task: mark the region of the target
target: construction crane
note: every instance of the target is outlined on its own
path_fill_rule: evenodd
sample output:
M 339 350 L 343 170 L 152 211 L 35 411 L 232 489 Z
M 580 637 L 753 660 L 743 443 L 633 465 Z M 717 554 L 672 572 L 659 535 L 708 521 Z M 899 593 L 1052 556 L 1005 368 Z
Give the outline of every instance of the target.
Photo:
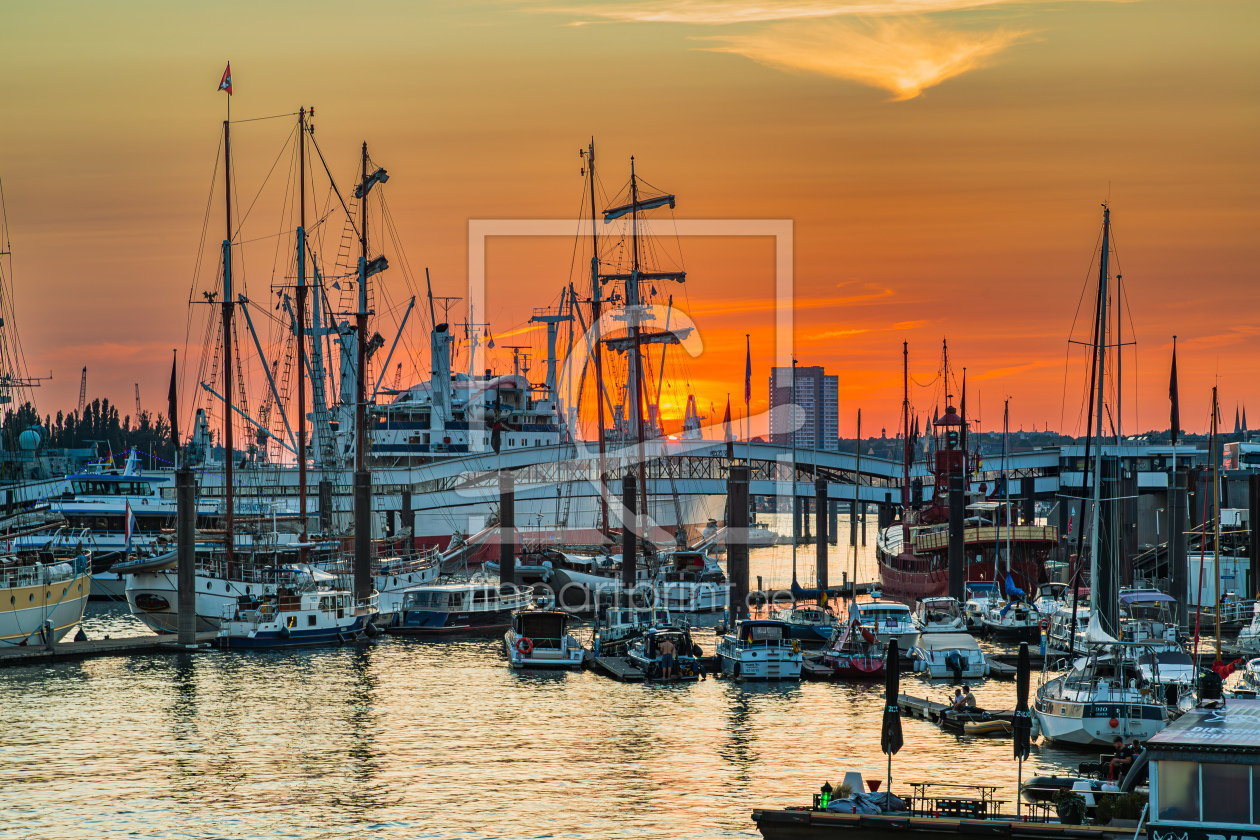
M 142 409 L 141 410 L 140 392 L 138 383 L 135 383 L 135 417 L 138 424 Z
M 78 403 L 78 414 L 81 419 L 85 411 L 86 403 L 87 367 L 85 365 L 82 370 L 80 391 Z

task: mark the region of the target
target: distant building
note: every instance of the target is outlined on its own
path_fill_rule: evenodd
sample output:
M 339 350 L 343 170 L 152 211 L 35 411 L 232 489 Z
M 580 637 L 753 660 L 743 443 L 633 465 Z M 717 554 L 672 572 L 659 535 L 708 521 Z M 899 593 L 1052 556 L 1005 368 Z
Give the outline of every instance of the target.
M 826 374 L 823 368 L 818 366 L 806 367 L 796 366 L 796 392 L 793 398 L 793 369 L 789 367 L 772 367 L 769 379 L 770 423 L 770 443 L 789 447 L 792 443 L 790 430 L 783 425 L 790 422 L 791 415 L 788 411 L 776 412 L 776 407 L 796 404 L 803 412 L 803 425 L 796 433 L 796 445 L 801 448 L 835 451 L 839 450 L 838 419 L 838 376 Z

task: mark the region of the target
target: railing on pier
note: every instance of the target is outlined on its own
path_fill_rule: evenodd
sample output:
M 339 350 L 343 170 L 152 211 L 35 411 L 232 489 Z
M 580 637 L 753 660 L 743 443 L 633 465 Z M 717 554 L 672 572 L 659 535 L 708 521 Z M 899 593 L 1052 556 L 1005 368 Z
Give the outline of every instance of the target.
M 931 817 L 977 820 L 1015 820 L 1034 823 L 1057 822 L 1052 803 L 1023 803 L 1019 815 L 1003 812 L 1010 801 L 996 798 L 997 786 L 967 784 L 921 782 L 911 784 L 913 795 L 903 798 L 908 809 L 903 812 L 885 812 L 885 816 Z M 826 810 L 822 794 L 813 794 L 813 810 Z M 837 793 L 828 797 L 833 803 L 841 798 Z

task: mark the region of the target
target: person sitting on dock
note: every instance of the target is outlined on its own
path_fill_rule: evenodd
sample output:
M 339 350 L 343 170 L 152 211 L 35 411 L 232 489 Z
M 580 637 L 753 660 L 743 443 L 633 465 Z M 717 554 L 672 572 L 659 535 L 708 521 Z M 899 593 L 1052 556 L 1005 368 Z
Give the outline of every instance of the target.
M 963 711 L 966 707 L 966 700 L 962 693 L 961 689 L 956 689 L 954 698 L 951 705 L 952 710 L 957 711 Z
M 672 679 L 675 647 L 672 641 L 667 636 L 659 643 L 659 652 L 661 656 L 662 679 L 667 680 Z
M 964 684 L 962 687 L 962 694 L 965 707 L 969 710 L 973 710 L 977 709 L 977 702 L 974 695 L 971 692 L 969 685 Z

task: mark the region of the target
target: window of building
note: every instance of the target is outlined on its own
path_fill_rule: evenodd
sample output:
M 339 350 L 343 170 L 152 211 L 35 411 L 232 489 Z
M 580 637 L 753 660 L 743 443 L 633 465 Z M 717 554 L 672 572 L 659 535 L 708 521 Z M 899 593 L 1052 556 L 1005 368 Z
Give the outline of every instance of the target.
M 1229 764 L 1203 763 L 1201 767 L 1202 809 L 1206 821 L 1236 824 L 1251 824 L 1250 801 L 1250 767 L 1245 765 Z
M 1200 822 L 1199 793 L 1199 766 L 1197 762 L 1161 761 L 1157 764 L 1159 820 L 1183 821 Z

